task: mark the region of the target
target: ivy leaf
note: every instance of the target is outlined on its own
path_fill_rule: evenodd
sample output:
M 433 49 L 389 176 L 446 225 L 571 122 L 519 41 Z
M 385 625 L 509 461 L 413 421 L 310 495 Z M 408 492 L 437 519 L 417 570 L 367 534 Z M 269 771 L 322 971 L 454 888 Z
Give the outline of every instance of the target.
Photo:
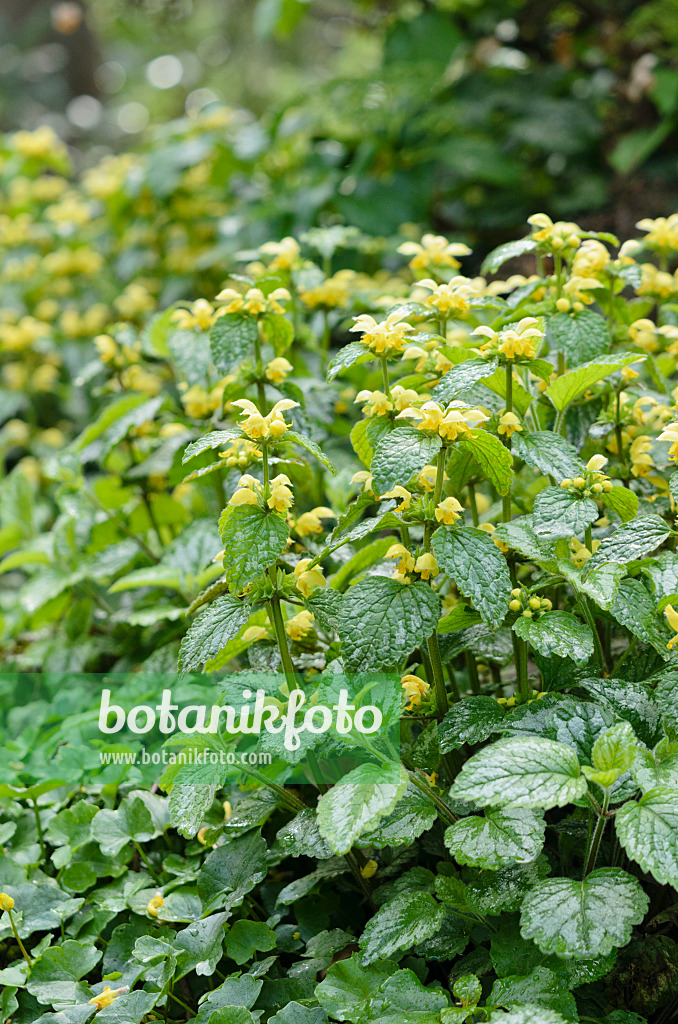
M 583 471 L 584 465 L 577 452 L 576 448 L 559 435 L 549 431 L 537 431 L 526 433 L 516 433 L 512 438 L 514 454 L 528 465 L 545 475 L 552 475 L 559 483 L 562 479 L 580 476 Z
M 602 504 L 609 509 L 618 515 L 623 522 L 628 522 L 636 517 L 638 510 L 639 503 L 637 495 L 628 488 L 616 485 L 610 489 L 610 491 L 601 495 Z
M 425 582 L 419 582 L 409 585 L 384 577 L 371 577 L 360 581 L 348 589 L 338 610 L 337 627 L 342 644 L 346 667 L 349 672 L 397 668 L 414 649 L 435 631 L 439 615 L 440 598 Z
M 570 313 L 556 313 L 546 319 L 546 334 L 550 349 L 565 355 L 568 363 L 576 365 L 592 360 L 608 352 L 610 345 L 610 337 L 605 319 L 591 310 L 583 310 Z
M 231 313 L 217 318 L 210 331 L 210 343 L 213 360 L 219 372 L 224 374 L 229 372 L 235 364 L 252 355 L 254 343 L 258 336 L 258 324 L 255 318 L 236 313 Z
M 262 575 L 268 567 L 272 566 L 285 549 L 289 536 L 289 525 L 284 517 L 273 511 L 266 511 L 257 505 L 228 506 L 222 513 L 219 520 L 219 532 L 227 555 L 224 559 L 225 576 L 230 588 L 236 593 L 242 592 L 248 583 Z
M 140 797 L 126 797 L 117 810 L 101 809 L 92 821 L 92 834 L 104 854 L 111 856 L 117 855 L 123 847 L 129 844 L 131 840 L 138 842 L 145 842 L 153 839 L 157 833 L 149 811 Z
M 525 895 L 521 910 L 521 932 L 523 937 L 533 939 L 544 953 L 557 955 L 566 958 L 592 958 L 608 955 L 614 947 L 625 945 L 631 937 L 633 926 L 641 923 L 648 909 L 649 901 L 638 881 L 626 872 L 616 868 L 601 868 L 591 873 L 582 881 L 566 878 L 547 879 L 540 882 Z
M 371 465 L 375 490 L 382 495 L 387 492 L 400 482 L 407 483 L 413 475 L 435 460 L 442 445 L 441 439 L 438 435 L 429 436 L 406 423 L 386 435 L 376 445 Z
M 398 971 L 398 964 L 387 959 L 381 959 L 364 966 L 359 960 L 356 953 L 349 958 L 331 965 L 324 980 L 316 986 L 315 993 L 317 1000 L 330 1017 L 338 1021 L 358 1021 L 363 1019 L 371 999 L 385 981 Z
M 502 707 L 493 697 L 479 695 L 461 699 L 452 706 L 439 725 L 439 739 L 441 752 L 445 753 L 460 748 L 466 743 L 473 745 L 486 741 L 492 734 L 500 730 L 505 713 Z
M 319 832 L 335 854 L 345 854 L 350 850 L 354 842 L 362 833 L 375 828 L 381 819 L 392 811 L 407 789 L 409 779 L 406 770 L 398 763 L 387 763 L 380 766 L 369 764 L 359 766 L 346 775 L 322 797 L 318 805 L 317 818 Z
M 535 500 L 533 512 L 533 525 L 536 534 L 546 537 L 570 537 L 583 534 L 586 528 L 599 518 L 600 514 L 596 504 L 591 498 L 580 498 L 559 487 L 547 487 L 540 491 Z
M 431 399 L 444 405 L 454 400 L 469 390 L 479 381 L 492 375 L 497 368 L 497 361 L 478 358 L 472 358 L 452 367 L 442 378 L 432 391 Z
M 192 624 L 181 643 L 178 665 L 180 674 L 198 670 L 203 665 L 218 654 L 221 649 L 236 636 L 251 614 L 251 606 L 229 594 L 217 598 Z
M 590 388 L 594 384 L 626 366 L 644 359 L 645 356 L 633 353 L 623 355 L 611 355 L 598 357 L 561 376 L 547 387 L 544 393 L 551 401 L 557 411 L 561 412 L 576 398 Z
M 351 342 L 340 349 L 338 353 L 333 358 L 329 364 L 327 372 L 327 381 L 331 382 L 346 369 L 353 365 L 360 364 L 373 360 L 376 356 L 360 342 Z
M 666 522 L 659 516 L 651 514 L 639 516 L 621 526 L 612 534 L 602 540 L 598 548 L 586 565 L 587 574 L 605 562 L 626 563 L 643 558 L 656 549 L 669 535 L 671 531 Z
M 668 884 L 678 889 L 678 793 L 675 788 L 660 786 L 649 791 L 638 801 L 629 801 L 618 810 L 615 819 L 615 827 L 619 840 L 629 857 L 635 861 L 661 884 Z
M 511 596 L 512 586 L 506 560 L 489 536 L 485 532 L 469 527 L 456 527 L 451 529 L 440 529 L 435 532 L 432 539 L 433 551 L 439 566 L 452 579 L 464 596 L 470 598 L 485 621 L 495 628 L 501 625 L 505 616 Z
M 514 632 L 533 647 L 539 653 L 547 657 L 554 655 L 564 658 L 569 658 L 577 664 L 584 665 L 594 653 L 594 640 L 591 630 L 587 625 L 580 623 L 572 613 L 558 610 L 543 613 L 537 618 L 518 618 L 512 627 Z
M 47 948 L 34 963 L 26 987 L 30 994 L 35 996 L 39 1002 L 50 1004 L 57 1002 L 75 1002 L 78 995 L 78 981 L 91 971 L 102 958 L 102 953 L 88 941 L 82 942 L 69 939 L 60 945 Z
M 390 955 L 402 949 L 408 949 L 429 938 L 441 927 L 444 916 L 444 909 L 430 894 L 419 892 L 401 893 L 379 909 L 366 926 L 359 940 L 359 944 L 362 955 L 361 962 L 366 965 Z
M 478 430 L 474 435 L 459 437 L 457 445 L 461 450 L 469 453 L 474 459 L 483 474 L 502 496 L 508 494 L 513 476 L 513 458 L 510 451 L 497 437 L 484 430 Z
M 581 774 L 577 756 L 569 747 L 539 736 L 520 736 L 500 740 L 484 748 L 466 762 L 450 791 L 455 798 L 473 803 L 479 806 L 500 806 L 512 808 L 548 809 L 555 806 L 562 806 L 583 796 L 587 789 L 586 780 Z
M 509 260 L 526 253 L 535 251 L 537 247 L 537 243 L 530 234 L 524 238 L 504 243 L 493 250 L 486 257 L 482 265 L 481 270 L 481 274 L 494 274 L 502 264 Z
M 513 862 L 526 863 L 535 859 L 541 851 L 544 840 L 545 823 L 543 817 L 528 809 L 501 810 L 487 809 L 484 817 L 472 816 L 461 819 L 446 830 L 444 840 L 454 859 L 460 864 L 496 870 Z
M 198 891 L 205 911 L 223 907 L 230 909 L 240 904 L 246 894 L 250 892 L 267 874 L 266 853 L 266 842 L 258 832 L 251 832 L 215 849 L 204 861 L 198 876 Z

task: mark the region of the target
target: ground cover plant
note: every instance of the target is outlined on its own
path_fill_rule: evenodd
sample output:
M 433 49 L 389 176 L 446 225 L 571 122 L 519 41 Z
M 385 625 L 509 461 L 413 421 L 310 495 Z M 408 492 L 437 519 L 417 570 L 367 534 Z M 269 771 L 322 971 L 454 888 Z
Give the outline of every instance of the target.
M 69 182 L 59 142 L 44 132 L 6 139 L 1 172 L 14 182 L 2 206 L 2 377 L 4 477 L 0 485 L 3 667 L 0 809 L 0 1005 L 3 1021 L 233 1024 L 347 1021 L 353 1024 L 528 1024 L 669 1022 L 675 1014 L 678 989 L 675 927 L 678 845 L 676 460 L 678 456 L 678 220 L 639 220 L 637 237 L 625 242 L 535 213 L 521 237 L 490 253 L 478 277 L 464 275 L 465 244 L 428 233 L 375 243 L 340 224 L 270 241 L 229 261 L 213 247 L 198 161 L 191 206 L 182 206 L 185 168 L 172 182 L 178 220 L 159 221 L 148 179 L 127 197 L 114 187 L 125 161 L 98 168 L 82 186 Z M 246 686 L 262 685 L 268 706 L 284 710 L 298 682 L 321 704 L 347 678 L 395 678 L 400 749 L 375 746 L 362 765 L 328 776 L 337 747 L 307 732 L 296 755 L 261 737 L 271 762 L 215 768 L 138 758 L 146 743 L 128 732 L 118 743 L 98 730 L 101 685 L 124 707 L 155 701 L 168 678 L 178 703 L 238 703 Z M 198 733 L 161 737 L 153 751 L 223 751 L 225 736 Z M 142 265 L 149 236 L 158 261 Z

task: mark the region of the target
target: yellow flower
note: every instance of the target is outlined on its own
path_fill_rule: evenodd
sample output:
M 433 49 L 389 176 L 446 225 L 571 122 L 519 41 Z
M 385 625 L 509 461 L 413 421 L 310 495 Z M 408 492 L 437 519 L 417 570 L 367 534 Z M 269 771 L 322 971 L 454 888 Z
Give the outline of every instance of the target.
M 373 877 L 376 873 L 378 869 L 378 864 L 376 860 L 370 859 L 360 868 L 360 873 L 363 878 L 367 880 Z
M 258 495 L 250 488 L 244 487 L 236 490 L 230 499 L 228 503 L 230 506 L 253 505 L 257 505 L 259 501 Z
M 268 507 L 279 512 L 284 512 L 292 506 L 294 499 L 293 493 L 289 486 L 282 482 L 275 482 L 280 479 L 278 478 L 272 482 L 272 490 L 267 502 Z
M 164 901 L 161 894 L 157 893 L 147 904 L 147 911 L 150 916 L 154 917 L 158 917 L 158 911 L 163 905 Z
M 285 631 L 292 641 L 298 641 L 311 633 L 314 628 L 314 615 L 305 609 L 290 619 L 285 623 Z
M 213 324 L 216 318 L 216 313 L 212 304 L 205 299 L 199 299 L 187 309 L 181 308 L 176 310 L 171 314 L 170 319 L 181 329 L 187 329 L 198 328 L 204 330 L 208 330 Z
M 651 438 L 645 435 L 640 435 L 634 439 L 631 445 L 629 454 L 632 466 L 631 466 L 633 477 L 642 478 L 646 477 L 655 465 L 651 455 L 649 454 L 652 443 Z
M 94 338 L 94 343 L 101 361 L 105 363 L 111 363 L 115 358 L 118 352 L 118 348 L 114 339 L 108 335 L 102 334 Z
M 405 321 L 399 319 L 399 312 L 395 311 L 387 316 L 386 320 L 379 323 L 371 316 L 367 314 L 362 314 L 355 319 L 355 323 L 349 330 L 353 332 L 360 332 L 364 335 L 359 341 L 372 351 L 379 355 L 395 352 L 402 352 L 405 345 L 406 334 L 414 330 L 413 326 Z
M 386 416 L 389 412 L 393 410 L 393 402 L 389 400 L 385 393 L 378 390 L 373 391 L 363 390 L 358 393 L 353 403 L 366 402 L 362 410 L 368 417 L 381 416 Z
M 621 371 L 621 377 L 625 382 L 629 382 L 634 379 L 637 379 L 639 376 L 638 372 L 629 366 L 624 366 Z
M 642 241 L 645 246 L 652 249 L 665 252 L 676 251 L 678 247 L 678 215 L 673 214 L 666 218 L 662 217 L 655 219 L 645 218 L 636 223 L 636 227 L 647 233 Z
M 400 245 L 397 250 L 400 254 L 414 257 L 410 260 L 409 267 L 414 270 L 422 270 L 432 267 L 441 268 L 445 267 L 457 269 L 460 265 L 456 257 L 469 255 L 472 251 L 464 243 L 451 243 L 443 236 L 438 236 L 428 233 L 423 235 L 421 243 L 407 242 Z
M 396 485 L 394 488 L 382 495 L 383 498 L 389 498 L 398 500 L 402 503 L 397 507 L 400 512 L 410 508 L 412 494 L 407 489 L 400 485 Z
M 353 474 L 349 483 L 356 484 L 362 484 L 363 491 L 368 492 L 372 490 L 372 474 L 366 470 L 362 470 Z
M 523 428 L 517 415 L 512 412 L 506 412 L 500 417 L 498 428 L 498 433 L 503 434 L 510 438 L 513 433 L 522 431 Z
M 231 818 L 233 813 L 232 805 L 227 799 L 223 804 L 224 816 L 224 820 L 228 822 Z
M 497 537 L 493 536 L 496 529 L 496 527 L 493 523 L 486 522 L 479 525 L 478 529 L 490 535 L 496 547 L 504 553 L 507 553 L 509 549 L 507 545 Z
M 429 552 L 425 552 L 417 558 L 415 565 L 415 571 L 421 575 L 422 579 L 427 580 L 438 575 L 440 571 L 435 558 L 433 554 Z
M 283 357 L 277 357 L 268 363 L 266 367 L 265 374 L 268 380 L 275 384 L 283 382 L 292 369 L 292 365 L 288 360 Z
M 218 400 L 216 406 L 213 399 L 200 385 L 193 385 L 181 395 L 181 401 L 188 416 L 195 419 L 202 419 L 210 415 L 217 408 L 220 403 Z
M 593 239 L 585 239 L 576 252 L 572 264 L 572 274 L 576 276 L 593 278 L 600 274 L 611 261 L 610 253 L 600 241 Z
M 437 477 L 437 467 L 433 465 L 426 465 L 420 472 L 417 477 L 417 483 L 420 488 L 429 494 L 434 491 Z
M 321 520 L 325 518 L 335 518 L 335 513 L 327 507 L 319 506 L 308 512 L 302 514 L 296 521 L 293 528 L 299 536 L 305 536 L 322 533 L 323 527 Z
M 581 230 L 577 224 L 570 222 L 553 222 L 547 214 L 538 213 L 528 217 L 528 225 L 539 230 L 532 230 L 532 238 L 539 243 L 550 252 L 558 252 L 566 247 L 575 248 L 580 244 Z
M 543 338 L 543 333 L 538 326 L 539 321 L 533 317 L 524 317 L 514 327 L 502 329 L 499 333 L 486 326 L 477 327 L 471 334 L 488 338 L 487 342 L 480 348 L 482 352 L 496 351 L 509 359 L 515 359 L 519 358 L 530 360 L 535 358 L 538 344 Z
M 391 390 L 391 394 L 396 410 L 401 411 L 411 406 L 413 402 L 418 401 L 420 396 L 415 390 L 405 388 L 400 385 L 395 385 Z
M 438 431 L 439 435 L 443 438 L 452 441 L 456 440 L 459 435 L 469 435 L 471 430 L 471 426 L 487 419 L 483 414 L 476 410 L 464 410 L 457 408 L 450 408 L 445 415 L 443 420 L 439 426 Z
M 412 407 L 408 407 L 399 414 L 398 419 L 411 418 L 419 421 L 416 425 L 418 430 L 425 431 L 437 431 L 444 418 L 444 411 L 440 405 L 432 401 L 424 403 L 419 409 Z
M 6 893 L 2 892 L 0 895 L 0 910 L 9 911 L 13 909 L 15 904 L 14 900 L 11 896 Z
M 297 588 L 303 596 L 308 597 L 317 588 L 326 585 L 326 581 L 323 575 L 322 569 L 317 565 L 310 569 L 308 567 L 313 559 L 307 558 L 299 561 L 293 570 Z
M 460 516 L 463 511 L 463 507 L 455 497 L 447 497 L 438 505 L 435 511 L 435 516 L 436 520 L 446 525 L 450 525 L 460 518 Z
M 401 687 L 404 691 L 408 701 L 406 706 L 406 710 L 412 710 L 415 706 L 420 704 L 423 698 L 427 696 L 430 690 L 430 684 L 417 675 L 412 674 L 408 674 L 401 678 Z
M 109 986 L 104 986 L 102 992 L 88 1001 L 88 1005 L 95 1005 L 98 1011 L 110 1005 L 120 995 L 129 991 L 129 986 L 124 986 L 114 990 Z
M 396 543 L 387 550 L 385 557 L 388 559 L 399 559 L 399 563 L 396 569 L 399 575 L 404 575 L 413 571 L 415 565 L 415 561 L 414 557 L 402 543 Z
M 678 461 L 678 422 L 668 423 L 658 438 L 659 441 L 670 441 L 671 443 L 668 454 L 669 459 L 673 461 Z
M 152 397 L 160 393 L 163 385 L 162 379 L 157 375 L 146 370 L 138 364 L 132 364 L 123 371 L 121 375 L 121 381 L 124 387 L 132 391 L 140 392 L 148 395 Z
M 269 265 L 270 270 L 291 270 L 299 260 L 300 254 L 300 248 L 297 242 L 293 237 L 288 236 L 277 242 L 268 242 L 261 245 L 259 250 L 262 254 L 275 256 Z
M 594 472 L 598 473 L 601 472 L 608 462 L 607 458 L 601 454 L 596 454 L 590 458 L 586 466 L 586 472 Z
M 268 632 L 265 627 L 253 626 L 245 630 L 241 637 L 241 640 L 247 643 L 252 643 L 267 639 L 268 639 Z
M 425 279 L 417 282 L 417 288 L 425 288 L 431 291 L 430 295 L 424 299 L 424 305 L 431 307 L 443 316 L 463 317 L 470 308 L 470 298 L 476 293 L 469 279 L 459 275 L 446 283 L 439 284 L 431 279 Z
M 668 623 L 676 635 L 666 644 L 667 648 L 672 649 L 678 642 L 678 614 L 671 604 L 667 604 L 664 609 L 664 613 Z
M 286 423 L 282 415 L 284 411 L 298 406 L 298 403 L 288 399 L 283 399 L 276 403 L 268 415 L 264 417 L 250 400 L 240 399 L 232 402 L 233 406 L 241 408 L 245 417 L 240 426 L 243 433 L 253 440 L 264 440 L 270 437 L 277 438 L 283 435 L 289 428 L 290 424 Z
M 339 271 L 320 284 L 310 289 L 300 289 L 299 294 L 302 302 L 310 309 L 314 309 L 318 307 L 334 308 L 348 305 L 350 298 L 350 291 L 349 287 L 356 275 L 354 271 L 347 269 Z

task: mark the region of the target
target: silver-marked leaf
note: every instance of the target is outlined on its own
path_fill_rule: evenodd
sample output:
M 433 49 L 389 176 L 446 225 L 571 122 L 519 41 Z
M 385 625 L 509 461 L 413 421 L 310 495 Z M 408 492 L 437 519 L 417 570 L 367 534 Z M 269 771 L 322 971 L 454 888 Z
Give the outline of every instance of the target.
M 608 352 L 610 345 L 610 337 L 605 319 L 599 314 L 587 309 L 568 313 L 556 313 L 547 318 L 547 338 L 550 349 L 564 354 L 568 363 L 573 366 L 592 360 Z
M 179 654 L 178 668 L 181 674 L 199 670 L 206 662 L 215 657 L 226 644 L 235 637 L 251 615 L 252 609 L 247 603 L 238 599 L 229 593 L 216 599 L 191 625 L 182 642 Z
M 266 511 L 258 505 L 228 505 L 219 518 L 219 530 L 224 549 L 224 566 L 227 583 L 234 593 L 241 593 L 248 584 L 259 577 L 272 565 L 285 549 L 289 536 L 289 525 L 283 516 L 273 511 Z
M 500 806 L 514 808 L 546 809 L 567 804 L 583 796 L 587 789 L 586 780 L 581 774 L 576 753 L 567 746 L 539 736 L 519 736 L 500 740 L 484 748 L 467 761 L 452 786 L 451 793 L 455 798 L 481 806 Z
M 376 356 L 360 342 L 351 342 L 340 349 L 330 362 L 328 366 L 327 375 L 327 381 L 331 382 L 346 369 L 354 365 L 363 363 L 373 360 Z
M 495 981 L 488 1001 L 489 1005 L 522 1008 L 525 1004 L 543 1007 L 563 1014 L 567 1019 L 574 1020 L 578 1017 L 575 1000 L 564 977 L 547 967 L 538 966 L 528 975 L 511 975 Z
M 620 526 L 615 532 L 602 540 L 594 555 L 588 561 L 586 567 L 587 573 L 606 562 L 626 563 L 643 558 L 657 548 L 670 534 L 670 526 L 658 515 L 649 514 L 638 516 L 633 520 Z
M 451 367 L 432 391 L 431 396 L 433 400 L 443 404 L 449 403 L 472 388 L 479 381 L 492 375 L 497 367 L 497 361 L 478 358 L 472 358 Z
M 576 448 L 559 435 L 549 431 L 536 431 L 527 433 L 516 433 L 512 438 L 514 454 L 528 465 L 546 475 L 552 475 L 559 483 L 562 479 L 580 476 L 585 467 L 577 452 Z
M 660 627 L 660 620 L 657 614 L 654 601 L 639 579 L 627 578 L 622 581 L 615 599 L 610 608 L 611 614 L 617 621 L 645 643 L 650 645 L 663 657 L 667 657 L 667 637 Z
M 228 373 L 233 366 L 247 357 L 253 354 L 253 347 L 258 335 L 258 324 L 256 318 L 247 316 L 237 313 L 231 313 L 217 318 L 210 331 L 210 343 L 213 361 L 220 373 Z
M 374 829 L 382 818 L 391 813 L 406 791 L 409 779 L 406 771 L 398 762 L 380 765 L 364 764 L 347 774 L 321 798 L 317 811 L 318 830 L 335 854 L 344 854 L 348 852 L 356 839 L 364 832 Z
M 667 786 L 660 786 L 649 791 L 638 801 L 629 801 L 618 810 L 615 819 L 615 827 L 619 840 L 629 857 L 635 861 L 661 884 L 668 884 L 678 889 L 678 790 Z
M 433 551 L 439 566 L 456 584 L 463 595 L 471 599 L 474 605 L 485 621 L 494 628 L 502 624 L 511 596 L 512 586 L 506 560 L 489 536 L 485 532 L 469 527 L 456 527 L 451 529 L 440 529 L 435 532 L 432 539 Z
M 442 444 L 440 437 L 436 435 L 429 436 L 408 423 L 395 429 L 381 439 L 375 447 L 371 467 L 376 492 L 383 495 L 399 483 L 407 484 L 412 475 L 419 472 L 427 465 L 435 461 Z
M 348 589 L 338 610 L 337 627 L 341 641 L 346 667 L 350 671 L 398 668 L 406 657 L 435 631 L 440 611 L 440 598 L 425 582 L 419 582 L 409 585 L 384 577 L 375 576 L 363 580 Z
M 168 805 L 172 824 L 177 831 L 186 838 L 193 838 L 199 830 L 212 803 L 217 788 L 216 784 L 202 785 L 190 785 L 174 784 L 171 790 Z
M 504 243 L 493 250 L 486 257 L 482 265 L 481 270 L 481 274 L 494 274 L 502 264 L 509 260 L 529 252 L 533 252 L 537 247 L 537 243 L 530 234 L 524 238 Z
M 218 847 L 209 854 L 203 863 L 198 876 L 198 893 L 203 903 L 204 910 L 219 909 L 223 907 L 229 909 L 240 904 L 244 898 L 267 874 L 266 853 L 266 842 L 258 832 L 251 832 Z
M 636 494 L 628 488 L 623 486 L 615 485 L 610 491 L 601 495 L 602 504 L 607 508 L 618 515 L 623 522 L 631 521 L 638 513 L 639 502 Z
M 513 626 L 513 631 L 532 646 L 537 652 L 547 657 L 554 655 L 564 658 L 569 658 L 577 664 L 585 664 L 593 654 L 594 648 L 593 636 L 590 627 L 579 622 L 572 613 L 559 610 L 542 613 L 538 618 L 529 618 L 519 617 Z
M 488 809 L 483 817 L 475 815 L 461 819 L 446 830 L 444 840 L 454 859 L 460 864 L 496 870 L 514 862 L 526 863 L 535 859 L 541 851 L 544 840 L 545 823 L 542 816 L 529 809 Z
M 485 741 L 494 733 L 500 730 L 505 713 L 502 707 L 494 698 L 484 695 L 478 695 L 461 699 L 452 706 L 439 725 L 439 736 L 440 748 L 443 753 L 460 748 L 466 743 L 474 745 Z
M 420 943 L 434 935 L 441 926 L 444 916 L 444 909 L 430 894 L 419 892 L 410 892 L 399 895 L 380 908 L 364 929 L 359 941 L 362 964 L 369 964 L 376 960 L 388 957 L 399 950 L 407 949 Z
M 379 849 L 386 847 L 394 847 L 413 843 L 421 834 L 432 827 L 436 819 L 437 813 L 433 802 L 413 784 L 409 783 L 407 789 L 391 813 L 381 819 L 376 828 L 362 834 L 360 838 L 362 844 L 373 846 Z
M 327 1014 L 337 1021 L 356 1021 L 363 1020 L 371 999 L 385 981 L 398 971 L 398 964 L 387 959 L 381 959 L 367 966 L 362 965 L 357 954 L 353 954 L 349 959 L 337 961 L 330 966 L 324 979 L 315 989 L 316 998 Z
M 588 875 L 583 881 L 567 878 L 544 879 L 525 895 L 521 910 L 521 932 L 523 937 L 533 939 L 544 953 L 557 955 L 566 958 L 592 958 L 608 955 L 614 947 L 625 945 L 630 940 L 633 926 L 641 923 L 647 911 L 649 901 L 638 881 L 626 872 L 615 868 L 601 868 Z
M 570 537 L 583 534 L 586 528 L 601 516 L 594 501 L 589 498 L 580 498 L 559 487 L 548 487 L 541 490 L 534 501 L 533 518 L 534 531 L 537 535 L 547 537 Z
M 298 445 L 311 454 L 326 468 L 335 476 L 337 471 L 332 462 L 322 451 L 318 444 L 310 438 L 295 431 L 288 430 L 282 438 L 286 441 L 291 441 Z
M 223 447 L 227 448 L 234 439 L 239 437 L 243 434 L 239 428 L 233 427 L 209 433 L 200 438 L 188 445 L 184 453 L 182 460 L 184 464 L 191 459 L 205 451 Z

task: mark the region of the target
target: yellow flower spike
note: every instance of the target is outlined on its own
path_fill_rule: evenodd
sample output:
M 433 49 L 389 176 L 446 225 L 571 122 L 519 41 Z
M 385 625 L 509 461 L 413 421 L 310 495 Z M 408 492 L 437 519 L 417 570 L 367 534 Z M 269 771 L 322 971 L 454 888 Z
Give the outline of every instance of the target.
M 150 916 L 157 918 L 159 909 L 163 906 L 164 900 L 161 894 L 158 893 L 150 899 L 147 905 L 147 911 Z
M 408 702 L 406 706 L 406 710 L 411 710 L 420 703 L 429 694 L 430 688 L 430 684 L 417 675 L 411 674 L 407 674 L 401 678 L 401 687 L 405 693 Z
M 669 625 L 675 634 L 667 644 L 667 649 L 672 650 L 678 642 L 678 613 L 671 604 L 667 604 L 664 609 L 664 614 Z
M 287 376 L 293 369 L 292 365 L 288 360 L 283 357 L 277 357 L 268 363 L 265 370 L 265 374 L 268 380 L 275 384 L 280 383 L 285 380 Z
M 417 558 L 414 569 L 425 580 L 436 577 L 440 571 L 436 560 L 433 554 L 429 552 L 425 552 Z
M 438 504 L 435 511 L 435 517 L 437 521 L 449 526 L 459 519 L 463 511 L 463 507 L 455 497 L 448 497 Z
M 88 1005 L 95 1005 L 98 1011 L 111 1005 L 114 1000 L 121 995 L 129 991 L 129 986 L 124 986 L 114 990 L 109 986 L 104 986 L 102 992 L 88 1001 Z
M 512 412 L 505 412 L 499 420 L 498 433 L 510 438 L 513 433 L 523 431 L 523 428 L 517 415 Z
M 309 635 L 314 630 L 314 615 L 305 609 L 285 622 L 285 631 L 292 641 L 298 641 Z
M 407 489 L 400 485 L 396 485 L 394 488 L 382 495 L 383 498 L 389 498 L 399 500 L 398 510 L 401 511 L 409 509 L 410 507 L 412 495 Z
M 363 878 L 367 880 L 371 879 L 377 872 L 378 868 L 378 864 L 376 860 L 370 858 L 360 869 L 360 873 Z
M 425 279 L 417 282 L 417 287 L 428 289 L 432 293 L 424 299 L 424 305 L 434 308 L 441 316 L 463 317 L 470 308 L 470 298 L 476 294 L 476 290 L 470 280 L 462 276 L 454 277 L 450 282 L 440 284 L 430 279 Z

